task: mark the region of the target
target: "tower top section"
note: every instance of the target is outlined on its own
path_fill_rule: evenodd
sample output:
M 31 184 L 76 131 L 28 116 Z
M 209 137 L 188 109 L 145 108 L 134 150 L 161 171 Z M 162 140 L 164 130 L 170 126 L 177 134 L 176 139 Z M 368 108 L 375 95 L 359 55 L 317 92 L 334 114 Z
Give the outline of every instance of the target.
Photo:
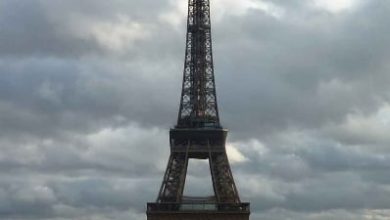
M 176 128 L 220 128 L 219 116 L 216 93 L 214 72 L 212 46 L 210 12 L 210 0 L 189 0 L 188 9 L 187 32 L 186 48 L 181 99 L 177 125 Z

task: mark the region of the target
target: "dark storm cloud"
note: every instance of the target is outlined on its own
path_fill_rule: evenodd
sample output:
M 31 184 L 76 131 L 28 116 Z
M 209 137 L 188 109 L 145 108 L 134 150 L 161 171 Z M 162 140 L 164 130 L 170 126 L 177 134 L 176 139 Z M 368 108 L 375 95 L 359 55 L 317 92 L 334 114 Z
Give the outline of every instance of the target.
M 3 0 L 0 4 L 0 219 L 144 219 L 144 204 L 155 199 L 169 154 L 167 129 L 174 124 L 177 112 L 184 52 L 185 20 L 185 1 L 115 1 Z M 213 28 L 217 85 L 223 124 L 232 130 L 229 141 L 232 166 L 243 200 L 251 200 L 254 219 L 385 219 L 390 208 L 389 194 L 390 140 L 386 135 L 390 125 L 389 90 L 389 29 L 387 23 L 390 4 L 384 1 L 356 1 L 356 6 L 335 12 L 314 3 L 318 1 L 226 1 L 213 1 Z M 205 176 L 196 173 L 203 167 L 195 164 L 188 180 L 194 186 L 192 193 L 205 192 Z

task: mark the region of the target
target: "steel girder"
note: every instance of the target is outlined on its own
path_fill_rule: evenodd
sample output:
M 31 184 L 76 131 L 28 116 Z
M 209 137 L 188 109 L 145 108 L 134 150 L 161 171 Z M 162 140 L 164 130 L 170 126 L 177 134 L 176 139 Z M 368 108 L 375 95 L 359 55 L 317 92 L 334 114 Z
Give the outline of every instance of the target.
M 181 100 L 177 127 L 219 127 L 219 118 L 216 93 L 215 84 L 213 60 L 211 32 L 210 13 L 210 5 L 209 0 L 189 0 L 187 28 L 186 53 L 185 57 L 183 79 Z

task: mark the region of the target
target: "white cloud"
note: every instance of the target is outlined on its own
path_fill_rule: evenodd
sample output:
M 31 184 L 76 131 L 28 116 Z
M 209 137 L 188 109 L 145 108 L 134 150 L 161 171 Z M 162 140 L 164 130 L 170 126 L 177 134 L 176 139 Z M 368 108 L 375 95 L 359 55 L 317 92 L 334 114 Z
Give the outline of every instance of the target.
M 222 20 L 224 16 L 229 15 L 242 16 L 246 14 L 250 10 L 258 10 L 263 12 L 268 15 L 278 18 L 282 17 L 284 14 L 284 10 L 278 6 L 270 2 L 263 1 L 257 0 L 243 0 L 239 1 L 231 0 L 216 0 L 211 2 L 212 9 L 213 11 L 213 15 L 218 21 Z
M 249 196 L 252 198 L 258 198 L 267 199 L 278 202 L 282 202 L 286 200 L 285 195 L 284 195 L 288 190 L 284 184 L 280 182 L 268 179 L 269 178 L 254 175 L 248 176 L 247 177 L 247 183 L 243 185 L 244 189 L 246 187 L 250 188 L 245 190 L 250 190 L 252 194 Z
M 338 13 L 352 8 L 357 2 L 357 0 L 314 0 L 314 5 L 319 8 L 327 10 L 330 12 L 334 13 Z
M 100 44 L 104 47 L 110 50 L 118 51 L 122 51 L 127 49 L 133 45 L 137 40 L 141 40 L 149 36 L 149 33 L 145 26 L 139 23 L 130 21 L 129 19 L 124 16 L 119 16 L 118 20 L 114 22 L 104 22 L 92 24 L 90 28 L 90 33 L 97 41 Z
M 285 13 L 284 9 L 270 2 L 263 1 L 257 0 L 242 0 L 238 1 L 234 0 L 215 0 L 210 2 L 212 19 L 216 22 L 221 22 L 225 16 L 244 16 L 248 11 L 253 10 L 258 10 L 270 16 L 277 18 L 283 17 Z M 184 23 L 187 15 L 187 1 L 181 0 L 170 0 L 169 2 L 172 6 L 170 10 L 161 14 L 159 17 L 159 19 L 172 25 L 177 29 L 180 28 L 181 31 L 183 27 L 179 27 L 180 24 Z
M 388 146 L 390 145 L 390 137 L 389 133 L 390 127 L 390 106 L 388 103 L 383 105 L 377 110 L 378 111 L 368 115 L 358 111 L 356 111 L 347 115 L 344 121 L 339 124 L 328 125 L 325 129 L 328 133 L 340 141 L 356 145 L 368 146 L 372 148 L 386 152 L 390 150 Z
M 389 220 L 390 218 L 390 210 L 372 210 L 366 209 L 368 210 L 364 210 L 364 218 L 367 220 Z
M 62 27 L 57 31 L 60 33 L 65 32 L 75 38 L 89 42 L 95 42 L 103 49 L 114 52 L 124 52 L 133 46 L 137 41 L 144 40 L 151 35 L 151 27 L 144 23 L 130 18 L 129 15 L 123 14 L 117 14 L 113 18 L 107 19 L 98 19 L 95 17 L 92 18 L 80 13 L 75 13 L 73 12 L 66 21 L 56 21 L 60 19 L 56 15 L 50 14 L 54 21 L 61 22 Z
M 169 4 L 171 5 L 170 10 L 167 11 L 160 14 L 159 17 L 160 20 L 169 24 L 170 24 L 175 27 L 179 30 L 179 25 L 183 23 L 184 24 L 186 20 L 188 3 L 187 1 L 179 0 L 169 0 Z M 181 26 L 180 31 L 182 28 Z
M 121 169 L 131 169 L 131 166 L 137 166 L 154 167 L 160 171 L 164 171 L 169 152 L 169 144 L 166 138 L 167 133 L 157 128 L 149 129 L 145 129 L 135 125 L 130 125 L 130 126 L 118 128 L 106 128 L 95 133 L 88 135 L 86 138 L 89 148 L 83 155 L 84 159 L 91 162 Z M 144 159 L 145 155 L 149 155 L 147 160 Z M 155 152 L 151 154 L 150 152 Z
M 234 164 L 236 163 L 240 163 L 244 162 L 248 160 L 233 144 L 227 144 L 226 147 L 226 149 L 230 163 Z
M 46 186 L 38 185 L 34 186 L 30 187 L 32 188 L 24 188 L 18 189 L 15 193 L 15 198 L 23 202 L 30 203 L 42 202 L 47 203 L 51 203 L 56 201 L 56 198 L 52 189 Z

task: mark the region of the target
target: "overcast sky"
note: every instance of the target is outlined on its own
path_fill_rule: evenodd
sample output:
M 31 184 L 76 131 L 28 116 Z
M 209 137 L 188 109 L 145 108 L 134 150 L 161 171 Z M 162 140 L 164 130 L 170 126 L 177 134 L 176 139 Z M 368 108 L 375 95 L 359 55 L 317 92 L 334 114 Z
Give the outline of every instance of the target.
M 46 219 L 51 220 L 145 220 L 145 204 L 156 199 L 169 155 L 168 131 L 176 122 L 184 57 L 187 0 L 0 0 L 0 220 Z M 212 0 L 212 26 L 216 79 L 221 121 L 230 130 L 227 148 L 234 175 L 242 200 L 252 202 L 252 219 L 271 220 L 369 220 L 390 220 L 390 0 Z M 205 164 L 191 161 L 186 193 L 193 194 L 211 193 L 211 185 Z

